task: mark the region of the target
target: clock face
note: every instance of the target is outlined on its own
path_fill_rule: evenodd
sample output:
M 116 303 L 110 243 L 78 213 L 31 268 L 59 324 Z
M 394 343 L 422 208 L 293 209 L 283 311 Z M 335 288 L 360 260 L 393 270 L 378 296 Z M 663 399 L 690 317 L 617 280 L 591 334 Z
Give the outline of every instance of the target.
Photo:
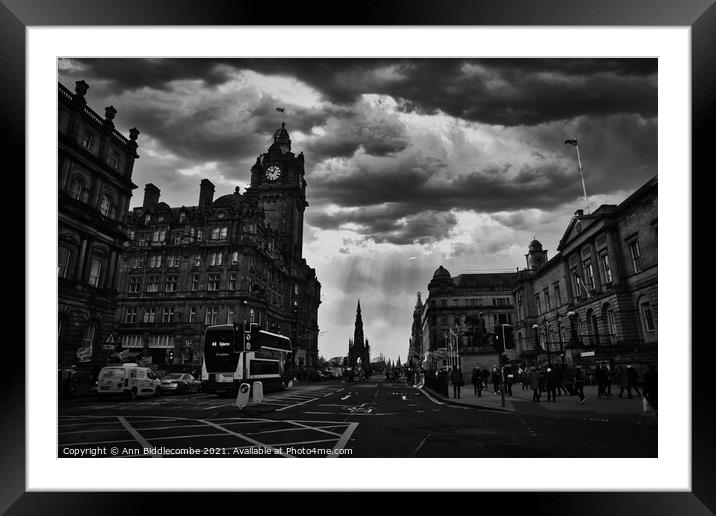
M 544 260 L 544 258 L 542 254 L 535 254 L 533 257 L 533 262 L 535 265 L 539 265 L 543 264 Z
M 275 180 L 279 178 L 281 174 L 281 170 L 279 166 L 271 165 L 266 171 L 266 178 L 270 180 Z
M 287 145 L 281 145 L 280 148 L 281 153 L 286 154 L 288 151 L 289 150 Z

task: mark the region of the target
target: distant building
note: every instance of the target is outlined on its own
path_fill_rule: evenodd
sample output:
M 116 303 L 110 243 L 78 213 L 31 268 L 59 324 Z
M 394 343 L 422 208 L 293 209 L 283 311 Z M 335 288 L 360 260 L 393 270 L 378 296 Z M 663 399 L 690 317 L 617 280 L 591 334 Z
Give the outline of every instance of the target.
M 643 368 L 657 361 L 658 322 L 658 287 L 657 178 L 653 178 L 618 205 L 602 205 L 594 213 L 585 215 L 581 209 L 576 212 L 559 243 L 558 253 L 549 260 L 540 243 L 535 240 L 528 246 L 527 269 L 517 272 L 512 288 L 516 304 L 516 312 L 514 333 L 518 355 L 531 362 L 547 362 L 547 349 L 552 361 L 564 359 L 566 365 L 583 365 L 589 367 L 598 364 L 638 364 Z
M 365 372 L 370 368 L 370 348 L 368 340 L 364 338 L 362 316 L 361 312 L 360 301 L 358 301 L 356 315 L 354 333 L 354 337 L 349 340 L 348 367 L 355 367 L 360 366 Z
M 475 366 L 491 368 L 498 364 L 499 354 L 495 346 L 494 334 L 504 324 L 512 324 L 514 309 L 512 298 L 512 284 L 515 273 L 485 273 L 463 274 L 454 277 L 441 265 L 436 271 L 428 286 L 429 295 L 420 314 L 420 331 L 414 326 L 412 339 L 417 343 L 410 346 L 422 356 L 424 369 L 436 369 L 449 364 L 451 354 L 460 353 L 463 371 L 469 371 Z M 420 298 L 414 311 L 414 325 L 419 311 Z M 418 335 L 422 338 L 421 346 L 417 346 Z
M 129 214 L 127 226 L 128 242 L 120 265 L 119 306 L 116 315 L 122 347 L 156 363 L 201 368 L 202 336 L 207 325 L 252 322 L 269 331 L 289 336 L 292 340 L 297 369 L 316 370 L 318 357 L 318 329 L 317 318 L 321 287 L 315 273 L 302 256 L 304 210 L 307 206 L 303 153 L 293 155 L 288 132 L 283 124 L 275 133 L 268 151 L 260 155 L 251 169 L 251 183 L 242 196 L 237 186 L 233 193 L 214 199 L 215 186 L 207 178 L 201 181 L 197 206 L 171 207 L 160 201 L 160 190 L 153 184 L 146 184 L 142 207 L 136 208 Z
M 59 83 L 58 105 L 58 362 L 63 365 L 78 363 L 88 366 L 102 364 L 106 355 L 113 352 L 113 331 L 116 305 L 117 269 L 122 246 L 126 239 L 124 226 L 132 190 L 137 186 L 131 181 L 134 162 L 138 157 L 136 140 L 140 132 L 135 128 L 131 129 L 127 138 L 115 130 L 113 120 L 117 112 L 113 106 L 106 107 L 104 118 L 87 106 L 85 95 L 89 87 L 83 80 L 76 82 L 75 94 Z
M 423 348 L 422 329 L 422 317 L 424 306 L 421 297 L 421 292 L 418 292 L 415 306 L 413 312 L 413 321 L 411 329 L 411 336 L 409 340 L 408 359 L 407 363 L 413 367 L 417 367 L 421 365 L 423 359 L 422 346 Z

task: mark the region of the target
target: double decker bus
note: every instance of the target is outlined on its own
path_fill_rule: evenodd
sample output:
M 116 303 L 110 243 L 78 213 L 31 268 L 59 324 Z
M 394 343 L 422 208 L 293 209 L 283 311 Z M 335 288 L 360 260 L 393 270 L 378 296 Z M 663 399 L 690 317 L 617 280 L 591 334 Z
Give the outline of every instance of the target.
M 264 393 L 285 389 L 289 378 L 293 376 L 293 357 L 291 341 L 288 337 L 263 330 L 256 323 L 249 323 L 245 325 L 235 324 L 212 325 L 206 328 L 204 335 L 202 369 L 202 389 L 206 392 L 212 392 L 218 394 L 236 394 L 240 383 L 253 384 L 254 381 L 262 381 Z

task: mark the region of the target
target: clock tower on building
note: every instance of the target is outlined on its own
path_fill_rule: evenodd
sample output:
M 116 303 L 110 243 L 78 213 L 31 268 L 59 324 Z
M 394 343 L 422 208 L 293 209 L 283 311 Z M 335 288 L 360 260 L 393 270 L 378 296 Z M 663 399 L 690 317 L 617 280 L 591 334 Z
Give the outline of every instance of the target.
M 526 254 L 527 266 L 528 269 L 538 269 L 547 262 L 547 251 L 542 249 L 542 245 L 537 239 L 533 239 L 528 248 L 528 253 Z
M 284 122 L 281 127 L 274 132 L 273 141 L 267 152 L 260 155 L 251 170 L 251 184 L 246 194 L 258 196 L 260 206 L 264 211 L 266 223 L 280 233 L 280 245 L 282 253 L 299 262 L 302 256 L 303 220 L 305 209 L 308 205 L 305 195 L 306 184 L 304 178 L 304 157 L 302 152 L 296 155 L 291 151 L 291 141 Z

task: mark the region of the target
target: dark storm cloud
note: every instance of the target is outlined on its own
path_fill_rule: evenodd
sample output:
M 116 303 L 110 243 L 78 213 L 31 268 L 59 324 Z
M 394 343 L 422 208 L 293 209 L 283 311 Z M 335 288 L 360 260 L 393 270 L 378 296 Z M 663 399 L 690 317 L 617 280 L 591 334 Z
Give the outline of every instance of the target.
M 510 126 L 531 125 L 581 116 L 628 113 L 650 116 L 656 115 L 656 81 L 657 59 L 332 59 L 165 59 L 143 60 L 111 59 L 77 61 L 84 66 L 86 75 L 113 81 L 118 89 L 152 88 L 166 89 L 171 81 L 178 79 L 200 79 L 208 85 L 217 85 L 229 79 L 228 69 L 248 69 L 264 74 L 293 77 L 315 88 L 328 100 L 337 104 L 350 104 L 366 93 L 385 94 L 401 101 L 402 109 L 428 114 L 440 111 L 465 120 Z
M 457 225 L 457 218 L 450 212 L 439 212 L 418 206 L 399 203 L 390 203 L 384 205 L 370 206 L 355 212 L 344 212 L 328 214 L 324 212 L 316 212 L 307 215 L 306 220 L 308 224 L 321 229 L 339 229 L 348 224 L 355 226 L 354 231 L 379 243 L 390 243 L 398 245 L 417 243 L 423 244 L 437 240 L 448 235 L 451 230 Z

